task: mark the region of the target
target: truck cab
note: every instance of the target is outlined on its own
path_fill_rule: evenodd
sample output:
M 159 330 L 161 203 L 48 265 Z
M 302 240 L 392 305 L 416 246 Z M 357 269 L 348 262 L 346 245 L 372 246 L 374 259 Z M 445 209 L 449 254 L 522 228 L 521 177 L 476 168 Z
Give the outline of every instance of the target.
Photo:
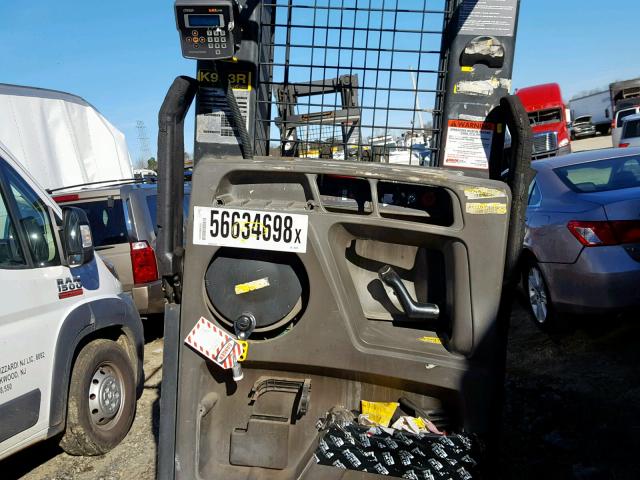
M 517 89 L 516 93 L 528 114 L 530 123 L 533 133 L 533 146 L 532 159 L 534 160 L 571 153 L 571 149 L 569 133 L 567 126 L 568 120 L 566 114 L 565 104 L 562 98 L 560 87 L 556 82 Z

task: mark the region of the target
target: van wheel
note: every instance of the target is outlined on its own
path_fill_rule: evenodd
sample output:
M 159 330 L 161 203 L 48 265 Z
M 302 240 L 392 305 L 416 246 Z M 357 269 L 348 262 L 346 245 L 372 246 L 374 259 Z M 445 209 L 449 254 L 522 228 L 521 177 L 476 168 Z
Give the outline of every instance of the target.
M 539 327 L 544 330 L 552 330 L 557 324 L 557 315 L 553 306 L 547 285 L 542 273 L 537 263 L 532 259 L 527 265 L 523 272 L 523 282 L 532 318 Z
M 122 441 L 127 434 L 134 419 L 136 404 L 135 379 L 130 361 L 125 351 L 116 342 L 100 339 L 85 345 L 78 355 L 74 365 L 69 389 L 66 430 L 59 444 L 70 455 L 100 455 L 109 451 Z

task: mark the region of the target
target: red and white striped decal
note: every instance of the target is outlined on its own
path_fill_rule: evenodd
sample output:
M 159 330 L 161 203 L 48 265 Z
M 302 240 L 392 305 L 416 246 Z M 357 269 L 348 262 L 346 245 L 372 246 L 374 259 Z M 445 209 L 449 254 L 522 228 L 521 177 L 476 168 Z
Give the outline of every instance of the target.
M 202 316 L 186 338 L 185 343 L 190 346 L 198 353 L 205 357 L 224 369 L 231 369 L 242 353 L 242 347 L 235 338 L 203 317 Z

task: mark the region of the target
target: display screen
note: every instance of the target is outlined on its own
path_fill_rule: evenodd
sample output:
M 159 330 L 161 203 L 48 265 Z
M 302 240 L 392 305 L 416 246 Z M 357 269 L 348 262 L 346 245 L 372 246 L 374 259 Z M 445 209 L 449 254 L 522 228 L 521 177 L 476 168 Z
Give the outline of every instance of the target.
M 187 15 L 187 27 L 191 28 L 194 27 L 218 27 L 223 26 L 222 23 L 221 15 L 213 14 L 215 15 L 197 14 L 192 15 Z

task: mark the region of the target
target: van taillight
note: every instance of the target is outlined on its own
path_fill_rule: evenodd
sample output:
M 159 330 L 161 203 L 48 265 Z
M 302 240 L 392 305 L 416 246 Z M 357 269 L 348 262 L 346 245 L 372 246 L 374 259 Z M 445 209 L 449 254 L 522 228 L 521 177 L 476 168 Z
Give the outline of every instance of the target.
M 628 148 L 630 145 L 630 143 L 619 143 L 619 148 Z
M 155 253 L 153 249 L 148 243 L 147 241 L 130 242 L 130 251 L 134 284 L 140 284 L 152 282 L 158 280 L 158 273 Z

